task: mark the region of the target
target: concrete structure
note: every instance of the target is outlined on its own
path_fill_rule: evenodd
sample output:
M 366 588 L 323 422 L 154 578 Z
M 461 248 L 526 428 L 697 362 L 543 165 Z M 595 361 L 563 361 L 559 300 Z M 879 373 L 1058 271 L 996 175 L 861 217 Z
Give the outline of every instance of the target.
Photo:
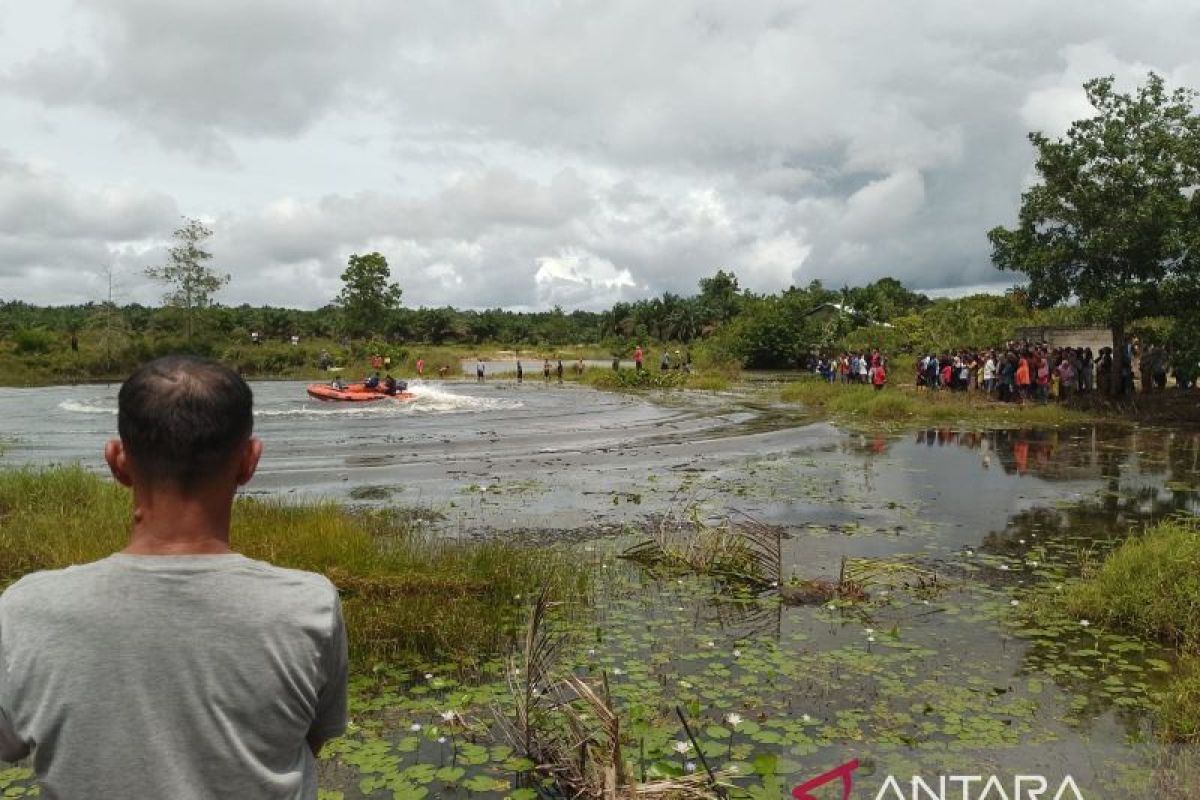
M 1098 354 L 1102 347 L 1113 347 L 1112 331 L 1108 328 L 1100 326 L 1032 326 L 1017 328 L 1013 334 L 1013 338 L 1018 341 L 1025 340 L 1036 343 L 1044 342 L 1054 347 L 1091 348 L 1094 354 Z

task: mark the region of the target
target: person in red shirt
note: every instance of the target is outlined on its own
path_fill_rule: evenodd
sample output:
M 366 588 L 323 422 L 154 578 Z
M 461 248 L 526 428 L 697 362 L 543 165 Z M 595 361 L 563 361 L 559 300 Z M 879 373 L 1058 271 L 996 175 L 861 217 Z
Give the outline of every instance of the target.
M 873 368 L 873 382 L 876 390 L 881 390 L 886 382 L 886 371 L 881 358 L 879 364 Z
M 643 364 L 643 351 L 639 344 L 635 349 L 634 355 L 635 369 L 640 372 Z
M 416 362 L 416 369 L 418 377 L 422 377 L 425 363 L 423 359 L 419 357 Z

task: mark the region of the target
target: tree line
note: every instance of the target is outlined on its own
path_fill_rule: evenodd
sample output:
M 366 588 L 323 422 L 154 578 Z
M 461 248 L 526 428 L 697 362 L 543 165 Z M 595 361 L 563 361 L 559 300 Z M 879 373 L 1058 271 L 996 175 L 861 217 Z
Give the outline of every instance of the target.
M 721 269 L 699 282 L 696 294 L 667 293 L 597 311 L 553 309 L 535 312 L 405 307 L 382 253 L 352 254 L 342 275 L 343 290 L 326 306 L 317 310 L 220 305 L 213 296 L 230 278 L 212 268 L 205 242 L 212 232 L 198 220 L 185 220 L 163 265 L 146 268 L 146 277 L 165 284 L 163 306 L 117 305 L 112 298 L 76 306 L 40 307 L 15 300 L 0 304 L 0 338 L 14 354 L 36 358 L 69 340 L 74 351 L 82 336 L 99 344 L 110 366 L 166 349 L 219 350 L 222 345 L 248 337 L 321 339 L 349 346 L 373 341 L 533 348 L 586 344 L 607 346 L 614 355 L 627 355 L 637 345 L 672 342 L 702 347 L 708 355 L 750 367 L 797 367 L 816 354 L 878 347 L 893 353 L 937 352 L 1002 345 L 1017 326 L 1092 323 L 1111 328 L 1118 361 L 1125 356 L 1124 342 L 1134 337 L 1168 347 L 1176 359 L 1200 360 L 1200 215 L 1200 117 L 1195 110 L 1198 94 L 1190 89 L 1169 90 L 1154 73 L 1132 94 L 1117 93 L 1112 77 L 1094 79 L 1083 86 L 1095 115 L 1075 122 L 1063 137 L 1031 132 L 1037 180 L 1022 194 L 1017 224 L 988 231 L 994 266 L 1025 275 L 1026 283 L 1006 294 L 935 300 L 887 277 L 860 287 L 829 288 L 817 281 L 773 294 L 756 294 L 741 287 L 734 271 Z

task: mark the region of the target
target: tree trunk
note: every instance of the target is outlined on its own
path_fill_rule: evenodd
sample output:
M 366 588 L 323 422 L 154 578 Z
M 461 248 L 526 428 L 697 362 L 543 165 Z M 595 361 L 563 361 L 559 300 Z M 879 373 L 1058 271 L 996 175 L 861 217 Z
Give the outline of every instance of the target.
M 1113 397 L 1123 396 L 1126 342 L 1123 323 L 1116 323 L 1112 325 L 1113 353 L 1112 365 L 1109 377 L 1108 394 Z M 1132 363 L 1128 366 L 1132 371 Z

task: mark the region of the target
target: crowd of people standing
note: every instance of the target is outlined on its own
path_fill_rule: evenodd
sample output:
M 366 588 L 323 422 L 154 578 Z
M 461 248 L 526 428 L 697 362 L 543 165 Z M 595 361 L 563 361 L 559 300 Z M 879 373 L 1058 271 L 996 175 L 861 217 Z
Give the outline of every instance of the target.
M 1096 353 L 1089 347 L 1068 347 L 1021 341 L 1010 341 L 1003 348 L 958 350 L 919 355 L 915 363 L 914 383 L 917 388 L 934 391 L 981 392 L 1003 402 L 1064 400 L 1076 395 L 1098 391 L 1123 395 L 1133 394 L 1138 379 L 1144 391 L 1166 388 L 1171 362 L 1170 353 L 1152 344 L 1141 351 L 1134 343 L 1127 343 L 1118 367 L 1112 347 L 1101 347 Z M 844 352 L 839 356 L 815 361 L 814 371 L 822 378 L 832 383 L 873 385 L 880 389 L 886 384 L 888 359 L 877 350 L 869 352 Z M 1193 388 L 1197 377 L 1176 365 L 1174 372 L 1177 384 L 1183 388 Z
M 829 382 L 840 382 L 844 384 L 864 384 L 873 386 L 880 391 L 887 382 L 887 360 L 877 349 L 868 353 L 843 353 L 840 357 L 827 360 L 819 359 L 816 364 L 815 371 Z

